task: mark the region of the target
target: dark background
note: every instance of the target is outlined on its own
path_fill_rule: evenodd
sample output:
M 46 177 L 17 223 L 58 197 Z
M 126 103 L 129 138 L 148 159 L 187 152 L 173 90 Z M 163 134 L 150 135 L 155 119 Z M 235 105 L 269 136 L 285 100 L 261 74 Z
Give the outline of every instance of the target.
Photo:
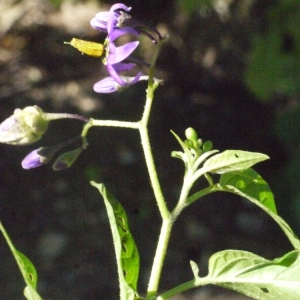
M 181 187 L 183 164 L 170 156 L 171 151 L 181 149 L 171 134 L 170 128 L 182 137 L 187 127 L 194 127 L 203 140 L 213 140 L 215 150 L 238 149 L 265 153 L 272 159 L 254 167 L 269 184 L 274 192 L 279 214 L 284 217 L 296 232 L 300 232 L 299 146 L 300 136 L 299 83 L 300 75 L 300 5 L 298 1 L 249 1 L 245 0 L 217 1 L 167 1 L 157 0 L 152 1 L 126 1 L 126 5 L 133 7 L 131 15 L 157 27 L 163 33 L 169 32 L 170 37 L 163 47 L 158 60 L 156 76 L 165 80 L 165 84 L 157 89 L 149 127 L 154 154 L 163 189 L 170 208 L 174 206 Z M 53 171 L 50 165 L 26 171 L 19 165 L 28 152 L 38 147 L 55 145 L 81 133 L 81 123 L 74 120 L 52 122 L 49 129 L 39 144 L 23 147 L 0 145 L 0 218 L 17 248 L 30 258 L 36 267 L 39 275 L 39 291 L 44 299 L 118 299 L 117 275 L 110 231 L 103 202 L 97 190 L 89 185 L 89 181 L 104 182 L 125 208 L 141 257 L 140 291 L 145 291 L 161 223 L 149 181 L 137 132 L 129 129 L 93 128 L 88 135 L 89 146 L 71 168 L 60 172 Z M 145 101 L 145 83 L 141 82 L 121 93 L 108 95 L 96 94 L 91 86 L 106 75 L 101 60 L 81 54 L 73 48 L 62 43 L 75 37 L 88 40 L 103 42 L 105 36 L 90 27 L 89 21 L 99 11 L 107 10 L 115 2 L 12 0 L 0 4 L 0 112 L 1 121 L 11 115 L 14 109 L 37 104 L 46 112 L 63 112 L 76 113 L 95 118 L 135 121 L 140 119 Z M 192 278 L 188 261 L 193 260 L 200 266 L 201 274 L 206 275 L 208 257 L 214 252 L 226 249 L 248 250 L 271 260 L 293 249 L 282 232 L 268 216 L 249 202 L 233 195 L 215 194 L 195 203 L 180 216 L 174 228 L 161 282 L 161 290 L 166 290 Z M 1 238 L 0 251 L 0 294 L 2 299 L 25 299 L 22 295 L 24 283 L 5 242 Z M 233 299 L 234 295 L 222 290 L 205 287 L 196 292 L 193 299 Z M 142 37 L 138 56 L 149 62 L 154 45 Z

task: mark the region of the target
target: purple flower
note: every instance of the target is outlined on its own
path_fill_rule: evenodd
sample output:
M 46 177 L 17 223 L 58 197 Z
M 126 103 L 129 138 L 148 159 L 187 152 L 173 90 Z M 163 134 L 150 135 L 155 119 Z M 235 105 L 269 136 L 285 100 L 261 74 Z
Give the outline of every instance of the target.
M 149 64 L 143 61 L 131 56 L 138 46 L 140 42 L 136 41 L 130 42 L 118 47 L 115 44 L 115 40 L 119 37 L 125 34 L 130 34 L 136 36 L 144 34 L 150 38 L 155 43 L 157 43 L 155 39 L 148 31 L 153 31 L 158 35 L 159 39 L 162 39 L 161 35 L 156 29 L 146 25 L 139 21 L 132 18 L 128 13 L 132 9 L 121 3 L 117 3 L 112 6 L 109 11 L 101 12 L 97 13 L 95 17 L 90 22 L 91 26 L 96 29 L 107 33 L 108 35 L 102 46 L 98 44 L 77 39 L 73 39 L 70 44 L 85 54 L 101 57 L 110 77 L 98 82 L 94 86 L 95 92 L 110 93 L 121 89 L 121 86 L 125 87 L 145 79 L 139 79 L 142 77 L 142 73 L 138 72 L 135 77 L 122 76 L 120 73 L 126 71 L 130 71 L 135 67 L 137 63 L 149 67 Z
M 122 91 L 126 86 L 118 84 L 113 77 L 110 76 L 105 78 L 94 85 L 94 90 L 98 93 L 112 93 L 118 91 Z M 127 83 L 128 86 L 131 85 L 135 84 L 136 82 L 144 80 L 148 80 L 148 76 L 141 76 L 142 74 L 143 73 L 139 72 L 136 77 L 120 76 L 123 81 Z

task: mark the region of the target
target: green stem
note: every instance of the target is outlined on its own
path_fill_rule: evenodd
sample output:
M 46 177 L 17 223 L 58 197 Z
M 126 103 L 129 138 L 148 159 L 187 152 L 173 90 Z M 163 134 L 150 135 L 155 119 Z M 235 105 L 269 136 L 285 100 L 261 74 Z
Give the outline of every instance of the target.
M 191 170 L 185 174 L 184 178 L 181 192 L 178 203 L 172 212 L 172 216 L 175 221 L 183 209 L 187 206 L 186 201 L 188 197 L 189 193 L 190 190 L 194 182 L 194 181 L 191 180 L 192 174 L 193 176 L 193 171 Z
M 163 43 L 161 39 L 155 49 L 151 62 L 149 70 L 149 77 L 146 97 L 146 101 L 144 110 L 142 118 L 139 123 L 139 128 L 143 150 L 148 171 L 154 193 L 159 210 L 161 215 L 163 219 L 168 219 L 169 213 L 160 185 L 154 161 L 149 138 L 148 129 L 148 124 L 154 97 L 154 92 L 158 85 L 154 81 L 154 69 L 157 58 L 161 47 Z
M 162 268 L 166 254 L 169 241 L 172 227 L 173 223 L 173 221 L 171 217 L 167 218 L 168 219 L 163 220 L 163 222 L 160 234 L 152 267 L 151 274 L 148 286 L 147 295 L 146 299 L 150 299 L 155 296 L 156 296 L 158 289 Z
M 153 190 L 159 210 L 161 216 L 163 221 L 156 251 L 153 262 L 147 293 L 147 299 L 149 299 L 157 294 L 159 284 L 163 265 L 165 258 L 170 237 L 173 221 L 171 217 L 164 198 L 161 188 L 156 169 L 151 148 L 148 130 L 148 124 L 154 97 L 154 92 L 159 83 L 154 81 L 154 68 L 158 55 L 161 46 L 164 41 L 160 41 L 156 47 L 154 55 L 153 55 L 149 71 L 149 76 L 145 106 L 142 118 L 139 123 L 139 128 L 143 150 L 147 167 Z
M 196 287 L 195 284 L 195 280 L 191 280 L 176 287 L 166 292 L 158 297 L 157 296 L 157 300 L 165 300 L 171 298 L 171 297 L 179 294 L 183 292 L 191 289 Z
M 143 126 L 143 124 L 141 121 L 141 125 L 139 129 L 140 131 L 141 141 L 144 153 L 146 163 L 153 190 L 159 210 L 161 215 L 163 219 L 167 219 L 169 215 L 169 213 L 160 185 L 152 153 L 147 127 Z
M 100 120 L 90 119 L 88 124 L 90 124 L 90 127 L 94 126 L 98 126 L 115 127 L 120 127 L 125 128 L 138 129 L 139 127 L 139 123 L 137 122 L 116 121 L 114 120 Z

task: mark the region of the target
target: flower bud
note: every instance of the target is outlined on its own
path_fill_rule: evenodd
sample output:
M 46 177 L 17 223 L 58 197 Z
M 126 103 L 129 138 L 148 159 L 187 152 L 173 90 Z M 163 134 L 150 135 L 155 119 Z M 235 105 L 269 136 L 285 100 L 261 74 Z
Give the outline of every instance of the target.
M 206 152 L 210 151 L 213 147 L 213 143 L 209 140 L 207 141 L 203 144 L 203 151 Z
M 73 164 L 80 154 L 82 152 L 83 148 L 81 147 L 79 148 L 62 154 L 57 158 L 52 166 L 53 170 L 58 171 L 68 168 Z
M 14 114 L 8 118 L 0 124 L 0 142 L 13 145 L 28 145 L 37 142 L 43 135 L 47 131 L 49 121 L 47 121 L 43 112 L 38 106 L 29 106 L 23 109 L 15 109 Z
M 48 163 L 60 148 L 60 147 L 55 146 L 53 147 L 42 147 L 34 150 L 29 153 L 23 160 L 21 164 L 24 169 L 30 169 L 42 166 L 44 164 Z
M 196 142 L 198 138 L 197 132 L 192 128 L 190 127 L 186 129 L 185 132 L 186 138 L 194 142 Z

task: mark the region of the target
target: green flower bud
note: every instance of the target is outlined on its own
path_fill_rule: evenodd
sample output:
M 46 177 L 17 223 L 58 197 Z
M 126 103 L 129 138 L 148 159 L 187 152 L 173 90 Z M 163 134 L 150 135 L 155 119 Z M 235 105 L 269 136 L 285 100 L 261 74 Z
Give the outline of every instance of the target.
M 198 138 L 197 132 L 192 128 L 190 127 L 186 129 L 185 132 L 186 138 L 194 142 L 196 142 Z
M 188 139 L 184 141 L 184 143 L 188 148 L 193 149 L 194 147 L 194 143 L 190 140 Z
M 52 166 L 53 170 L 58 171 L 68 168 L 73 164 L 80 154 L 84 148 L 80 147 L 79 148 L 62 154 L 57 158 Z
M 37 106 L 29 106 L 23 109 L 15 109 L 14 114 L 8 118 L 0 124 L 0 143 L 4 143 L 14 145 L 27 145 L 32 144 L 38 141 L 43 135 L 47 131 L 49 121 L 46 119 L 45 115 L 41 109 Z
M 209 140 L 207 141 L 203 144 L 203 151 L 206 152 L 210 151 L 213 147 L 213 143 Z
M 198 139 L 195 143 L 195 147 L 196 149 L 200 149 L 202 147 L 203 143 L 202 139 Z

